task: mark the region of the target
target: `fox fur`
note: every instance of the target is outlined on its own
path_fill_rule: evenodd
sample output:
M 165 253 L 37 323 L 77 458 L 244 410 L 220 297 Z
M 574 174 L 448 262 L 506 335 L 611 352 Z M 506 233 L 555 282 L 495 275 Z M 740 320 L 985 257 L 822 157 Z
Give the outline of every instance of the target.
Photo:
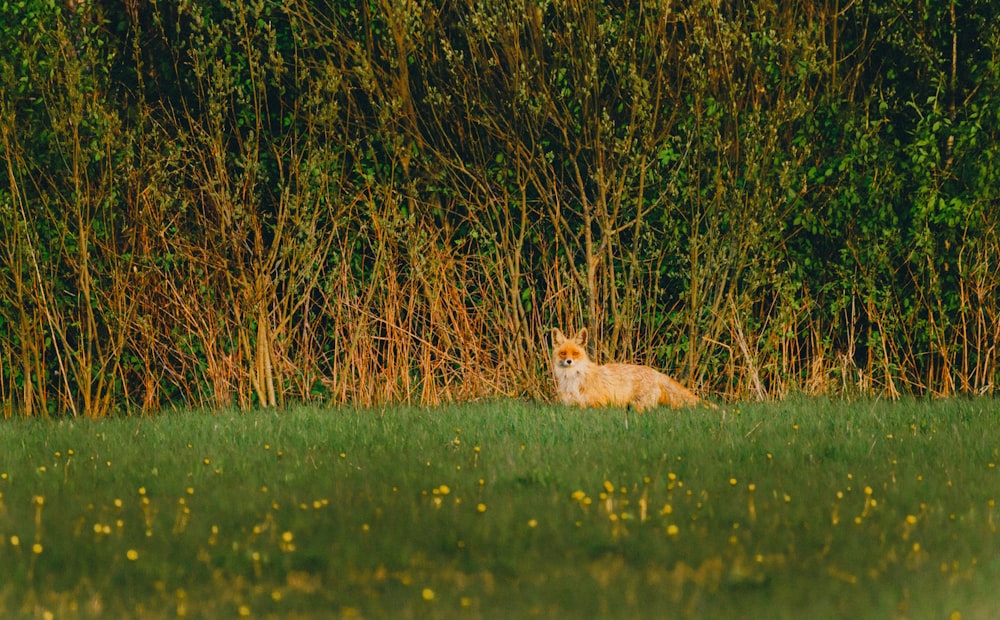
M 674 379 L 647 366 L 617 363 L 601 365 L 594 363 L 586 353 L 587 329 L 581 329 L 573 338 L 567 338 L 559 328 L 554 328 L 551 333 L 552 343 L 552 367 L 558 396 L 564 404 L 582 407 L 596 407 L 600 406 L 623 407 L 629 406 L 638 412 L 661 404 L 676 408 L 698 405 L 701 399 Z

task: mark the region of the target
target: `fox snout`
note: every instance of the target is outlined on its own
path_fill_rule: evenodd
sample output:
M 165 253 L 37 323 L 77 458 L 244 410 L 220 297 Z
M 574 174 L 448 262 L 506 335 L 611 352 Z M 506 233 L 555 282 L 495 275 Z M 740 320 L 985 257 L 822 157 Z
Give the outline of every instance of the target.
M 574 351 L 558 351 L 555 356 L 555 360 L 556 367 L 563 369 L 567 369 L 573 366 L 574 364 L 579 365 L 583 358 L 580 354 Z

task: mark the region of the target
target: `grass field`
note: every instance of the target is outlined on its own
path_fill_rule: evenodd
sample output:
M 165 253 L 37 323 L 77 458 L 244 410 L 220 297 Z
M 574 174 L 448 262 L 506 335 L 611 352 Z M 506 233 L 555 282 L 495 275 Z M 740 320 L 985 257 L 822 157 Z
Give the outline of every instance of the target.
M 800 400 L 718 410 L 658 411 L 635 417 L 619 411 L 582 411 L 510 401 L 426 409 L 367 410 L 298 408 L 276 413 L 170 414 L 150 419 L 9 421 L 0 424 L 0 617 L 173 617 L 560 618 L 707 617 L 776 618 L 992 618 L 1000 605 L 1000 543 L 996 500 L 1000 498 L 1000 406 L 991 400 L 853 404 L 824 400 Z

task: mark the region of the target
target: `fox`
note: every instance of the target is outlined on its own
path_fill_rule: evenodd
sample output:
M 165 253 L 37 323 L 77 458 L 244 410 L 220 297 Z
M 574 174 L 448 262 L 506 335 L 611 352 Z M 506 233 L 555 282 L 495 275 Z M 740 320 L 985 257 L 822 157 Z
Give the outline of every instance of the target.
M 587 329 L 581 329 L 573 338 L 567 338 L 559 328 L 553 328 L 551 333 L 552 353 L 552 368 L 558 396 L 564 404 L 583 408 L 604 406 L 617 407 L 630 407 L 637 412 L 661 405 L 667 405 L 673 408 L 691 407 L 703 402 L 699 397 L 672 378 L 648 366 L 618 363 L 600 365 L 593 362 L 586 353 Z

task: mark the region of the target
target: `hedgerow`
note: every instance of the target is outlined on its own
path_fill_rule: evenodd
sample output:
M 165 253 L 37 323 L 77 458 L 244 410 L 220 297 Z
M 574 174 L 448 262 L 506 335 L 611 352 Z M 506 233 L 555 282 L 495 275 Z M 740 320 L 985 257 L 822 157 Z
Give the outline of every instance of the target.
M 630 359 L 664 368 L 702 393 L 724 398 L 768 398 L 794 393 L 991 394 L 998 372 L 995 344 L 1000 334 L 998 200 L 998 10 L 993 2 L 680 2 L 391 2 L 54 2 L 24 0 L 0 7 L 0 395 L 5 414 L 97 416 L 174 404 L 254 407 L 313 400 L 360 403 L 455 401 L 508 394 L 543 398 L 549 390 L 544 335 L 550 326 L 590 328 L 601 360 Z

